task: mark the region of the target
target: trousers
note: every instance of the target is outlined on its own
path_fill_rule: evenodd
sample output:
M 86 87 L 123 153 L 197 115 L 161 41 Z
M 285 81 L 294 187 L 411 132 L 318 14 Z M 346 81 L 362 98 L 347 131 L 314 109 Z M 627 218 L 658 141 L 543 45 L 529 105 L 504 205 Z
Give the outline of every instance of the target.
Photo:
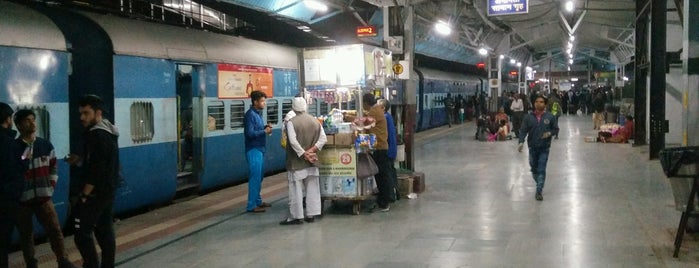
M 260 194 L 263 177 L 264 163 L 264 154 L 261 150 L 253 148 L 246 152 L 246 156 L 248 164 L 249 170 L 248 193 L 248 199 L 246 207 L 247 211 L 251 211 L 257 207 L 262 204 L 262 199 Z

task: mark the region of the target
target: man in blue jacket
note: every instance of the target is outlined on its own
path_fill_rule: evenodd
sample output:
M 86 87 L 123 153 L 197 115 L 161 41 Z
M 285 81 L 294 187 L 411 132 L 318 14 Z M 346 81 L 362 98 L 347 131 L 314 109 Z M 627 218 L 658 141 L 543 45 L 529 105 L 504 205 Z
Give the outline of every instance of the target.
M 12 130 L 13 125 L 12 120 L 13 110 L 8 104 L 0 102 L 0 268 L 5 268 L 9 266 L 8 254 L 11 241 L 11 235 L 17 220 L 20 205 L 19 201 L 24 185 L 20 166 L 19 153 L 14 139 L 16 135 L 16 131 Z
M 272 205 L 263 201 L 260 195 L 264 166 L 264 156 L 266 145 L 266 136 L 271 133 L 272 129 L 271 125 L 265 124 L 262 116 L 262 112 L 265 108 L 266 104 L 266 93 L 256 90 L 250 94 L 252 104 L 251 108 L 247 111 L 244 117 L 244 125 L 245 147 L 246 154 L 249 170 L 248 193 L 248 199 L 246 211 L 256 213 L 265 212 L 265 208 Z
M 522 151 L 525 138 L 526 136 L 529 150 L 529 162 L 531 171 L 537 187 L 535 198 L 539 201 L 543 200 L 542 191 L 544 187 L 546 172 L 546 168 L 552 137 L 558 134 L 559 129 L 556 117 L 550 113 L 546 111 L 547 99 L 542 95 L 535 96 L 534 104 L 535 110 L 524 117 L 520 131 L 518 151 Z

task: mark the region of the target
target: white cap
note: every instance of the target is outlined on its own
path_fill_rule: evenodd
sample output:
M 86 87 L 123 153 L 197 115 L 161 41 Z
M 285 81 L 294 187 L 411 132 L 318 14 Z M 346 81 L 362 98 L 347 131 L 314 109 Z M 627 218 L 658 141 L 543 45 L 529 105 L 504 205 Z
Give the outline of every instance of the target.
M 293 111 L 298 112 L 305 112 L 307 108 L 307 104 L 305 99 L 301 97 L 295 97 L 292 101 L 292 107 Z

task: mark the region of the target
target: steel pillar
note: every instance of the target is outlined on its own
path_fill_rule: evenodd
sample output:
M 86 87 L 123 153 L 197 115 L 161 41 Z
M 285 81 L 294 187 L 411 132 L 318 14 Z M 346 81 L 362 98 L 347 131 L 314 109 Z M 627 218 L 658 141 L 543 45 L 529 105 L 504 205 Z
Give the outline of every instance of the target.
M 635 124 L 634 145 L 647 145 L 646 134 L 646 124 L 647 78 L 650 65 L 648 51 L 648 26 L 650 13 L 646 6 L 650 0 L 638 0 L 636 3 L 635 44 L 634 93 L 634 118 Z
M 666 98 L 666 56 L 667 0 L 652 0 L 651 9 L 651 37 L 650 42 L 651 54 L 650 77 L 650 103 L 652 103 L 649 108 L 650 116 L 650 144 L 649 155 L 650 159 L 658 159 L 660 150 L 665 147 L 665 134 L 668 129 L 668 123 L 665 118 Z
M 699 46 L 691 44 L 699 44 L 699 18 L 695 15 L 699 13 L 699 3 L 695 0 L 684 0 L 683 43 L 683 51 L 687 52 L 682 54 L 683 72 L 685 79 L 685 84 L 683 98 L 684 121 L 683 124 L 683 145 L 688 146 L 695 146 L 699 145 L 699 123 L 697 119 L 699 116 Z

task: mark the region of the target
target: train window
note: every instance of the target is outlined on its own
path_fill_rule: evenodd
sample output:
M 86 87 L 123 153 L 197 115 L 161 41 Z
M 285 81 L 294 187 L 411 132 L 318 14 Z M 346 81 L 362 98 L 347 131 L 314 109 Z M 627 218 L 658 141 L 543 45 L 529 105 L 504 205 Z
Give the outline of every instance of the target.
M 141 143 L 151 141 L 154 135 L 154 123 L 153 104 L 150 102 L 135 102 L 131 104 L 130 111 L 130 116 L 131 138 L 134 143 Z
M 207 122 L 209 131 L 222 130 L 224 129 L 225 122 L 225 118 L 224 105 L 222 101 L 213 101 L 209 102 L 207 112 L 208 110 L 208 115 Z
M 268 98 L 266 102 L 267 114 L 267 123 L 273 125 L 275 125 L 279 123 L 279 117 L 278 110 L 279 112 L 278 102 L 277 100 L 269 99 Z
M 282 100 L 282 105 L 281 103 L 282 109 L 282 115 L 285 116 L 286 116 L 287 113 L 292 110 L 292 100 L 290 99 L 284 99 L 286 100 Z
M 240 129 L 244 127 L 245 105 L 243 101 L 241 100 L 233 100 L 230 106 L 230 119 L 231 129 Z
M 35 115 L 36 131 L 36 135 L 50 141 L 50 118 L 49 113 L 45 106 L 40 106 L 42 107 L 37 106 L 31 107 L 33 106 L 18 106 L 16 110 L 25 109 L 33 111 Z

